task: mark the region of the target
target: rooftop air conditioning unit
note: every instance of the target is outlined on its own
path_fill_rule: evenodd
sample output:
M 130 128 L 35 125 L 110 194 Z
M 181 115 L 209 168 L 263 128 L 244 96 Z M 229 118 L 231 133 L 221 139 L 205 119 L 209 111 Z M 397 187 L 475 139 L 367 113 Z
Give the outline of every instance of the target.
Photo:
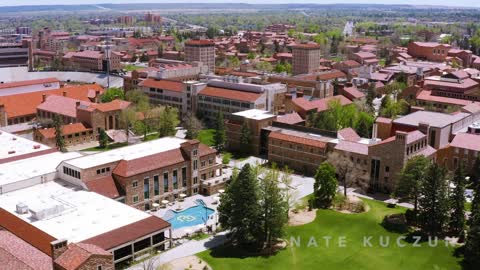
M 16 205 L 16 212 L 19 214 L 27 214 L 29 209 L 27 205 L 21 202 Z

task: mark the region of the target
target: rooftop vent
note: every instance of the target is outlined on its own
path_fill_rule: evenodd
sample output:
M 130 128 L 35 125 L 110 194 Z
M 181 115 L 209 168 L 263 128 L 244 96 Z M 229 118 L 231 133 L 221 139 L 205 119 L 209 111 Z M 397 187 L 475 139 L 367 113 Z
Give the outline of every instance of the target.
M 27 214 L 28 212 L 28 206 L 25 204 L 21 202 L 19 202 L 16 206 L 16 212 L 19 214 Z

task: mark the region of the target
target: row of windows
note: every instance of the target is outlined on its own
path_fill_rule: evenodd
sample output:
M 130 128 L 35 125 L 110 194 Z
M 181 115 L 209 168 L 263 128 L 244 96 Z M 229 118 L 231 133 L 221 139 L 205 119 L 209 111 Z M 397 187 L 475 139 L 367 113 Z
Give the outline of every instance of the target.
M 298 144 L 294 144 L 287 142 L 281 140 L 271 139 L 271 143 L 274 145 L 276 145 L 289 148 L 290 149 L 305 152 L 309 152 L 313 154 L 318 154 L 323 155 L 324 153 L 324 149 L 321 148 L 311 147 L 306 146 Z
M 417 150 L 423 149 L 427 144 L 427 143 L 426 139 L 425 139 L 418 142 L 409 146 L 407 146 L 407 155 L 417 152 Z
M 106 168 L 97 169 L 96 173 L 98 174 L 96 175 L 107 173 L 105 172 L 110 172 L 110 167 L 104 167 Z
M 81 179 L 81 174 L 80 172 L 65 166 L 63 166 L 63 173 L 72 177 L 79 179 Z
M 227 99 L 213 98 L 212 97 L 199 95 L 198 98 L 200 101 L 211 102 L 219 104 L 228 105 L 245 108 L 250 108 L 251 106 L 251 104 L 249 103 L 236 101 Z

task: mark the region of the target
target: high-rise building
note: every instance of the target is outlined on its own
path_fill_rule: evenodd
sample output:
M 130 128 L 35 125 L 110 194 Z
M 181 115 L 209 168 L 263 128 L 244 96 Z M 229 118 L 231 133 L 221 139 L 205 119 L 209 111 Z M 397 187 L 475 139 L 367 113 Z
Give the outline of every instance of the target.
M 292 46 L 293 62 L 293 75 L 311 73 L 319 67 L 320 60 L 321 56 L 320 46 L 316 44 L 312 44 L 308 43 L 309 44 L 299 44 Z
M 202 39 L 196 40 L 190 40 L 185 43 L 185 62 L 201 62 L 209 67 L 209 72 L 214 72 L 215 66 L 215 44 L 212 40 Z

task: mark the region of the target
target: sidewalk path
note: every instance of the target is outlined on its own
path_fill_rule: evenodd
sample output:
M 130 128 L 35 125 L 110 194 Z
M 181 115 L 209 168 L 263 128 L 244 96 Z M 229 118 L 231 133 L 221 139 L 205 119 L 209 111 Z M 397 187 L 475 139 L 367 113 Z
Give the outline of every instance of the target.
M 161 265 L 180 258 L 197 254 L 197 253 L 216 247 L 225 243 L 226 241 L 226 232 L 220 232 L 216 236 L 212 236 L 206 239 L 200 240 L 191 240 L 181 245 L 166 251 L 151 259 L 155 267 L 152 269 L 155 269 Z M 131 270 L 143 270 L 143 262 L 135 265 L 127 269 Z

